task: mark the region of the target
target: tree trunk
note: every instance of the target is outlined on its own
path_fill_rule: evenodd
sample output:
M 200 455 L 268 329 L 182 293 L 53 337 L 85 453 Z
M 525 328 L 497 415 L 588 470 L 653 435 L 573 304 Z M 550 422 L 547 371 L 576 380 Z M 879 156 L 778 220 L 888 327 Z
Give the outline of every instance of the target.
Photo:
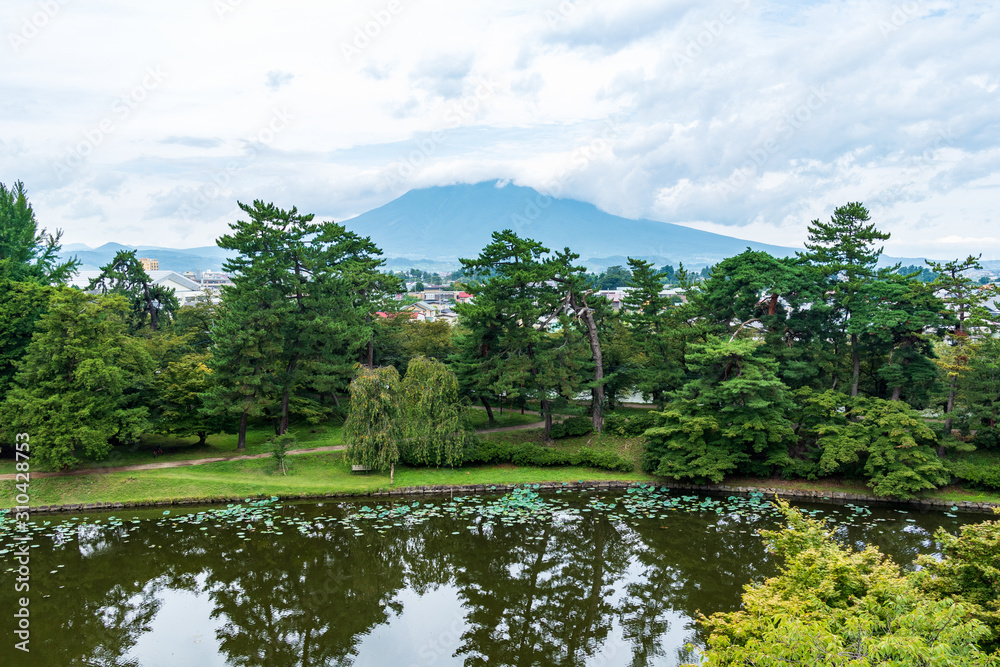
M 241 416 L 238 433 L 237 450 L 245 450 L 246 444 L 246 433 L 248 417 L 248 411 L 244 410 Z
M 394 464 L 390 464 L 390 484 L 391 486 L 394 482 Z
M 592 312 L 587 305 L 584 299 L 582 314 L 592 352 L 592 357 L 595 365 L 594 374 L 595 385 L 592 389 L 592 419 L 594 432 L 600 434 L 603 427 L 604 381 L 602 353 L 596 325 Z
M 336 392 L 335 390 L 332 394 L 333 399 L 336 406 L 336 407 L 340 408 L 341 406 Z
M 540 410 L 544 418 L 544 439 L 547 443 L 552 441 L 550 434 L 552 424 L 552 415 L 549 409 L 549 400 L 540 400 Z
M 205 445 L 207 440 L 207 432 L 205 431 L 200 431 L 196 434 L 199 436 L 199 440 L 197 444 L 198 445 Z
M 495 425 L 496 423 L 491 407 L 488 401 L 484 396 L 480 396 L 480 399 L 488 416 L 488 420 L 490 425 Z
M 277 435 L 283 435 L 287 432 L 289 424 L 289 412 L 290 392 L 287 388 L 282 394 L 281 405 L 281 414 L 279 422 Z
M 857 346 L 857 334 L 851 333 L 851 344 L 853 363 L 853 371 L 851 392 L 850 395 L 855 398 L 858 394 L 860 375 L 860 355 Z
M 946 409 L 946 416 L 944 428 L 944 433 L 945 437 L 950 436 L 952 427 L 953 419 L 952 413 L 954 408 L 954 404 L 956 391 L 956 377 L 952 377 L 950 382 L 948 399 Z M 944 457 L 946 453 L 946 448 L 943 442 L 938 447 L 937 453 L 940 458 Z

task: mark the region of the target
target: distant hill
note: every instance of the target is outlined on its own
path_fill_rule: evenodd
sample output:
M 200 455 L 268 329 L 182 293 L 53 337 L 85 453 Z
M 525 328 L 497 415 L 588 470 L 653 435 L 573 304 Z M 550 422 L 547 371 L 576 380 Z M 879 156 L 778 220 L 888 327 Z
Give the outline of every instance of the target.
M 607 213 L 586 202 L 548 197 L 531 188 L 489 181 L 470 185 L 466 184 L 415 189 L 380 207 L 343 222 L 348 229 L 369 237 L 383 250 L 390 270 L 417 268 L 429 271 L 449 271 L 458 268 L 458 257 L 474 258 L 490 240 L 492 232 L 510 228 L 523 237 L 537 240 L 553 250 L 568 247 L 581 256 L 581 262 L 593 271 L 626 264 L 626 257 L 646 259 L 658 265 L 682 263 L 695 270 L 743 252 L 748 247 L 777 256 L 790 256 L 802 248 L 764 244 L 653 220 L 633 220 Z M 87 271 L 107 264 L 118 250 L 138 250 L 138 256 L 156 258 L 162 270 L 194 271 L 219 270 L 230 253 L 215 246 L 181 249 L 108 243 L 95 249 L 81 244 L 67 245 L 60 255 L 65 258 L 76 256 Z M 880 264 L 924 265 L 924 259 L 882 257 Z M 1000 261 L 983 262 L 989 268 L 1000 268 Z
M 94 249 L 82 244 L 71 244 L 64 247 L 60 255 L 64 260 L 75 256 L 81 263 L 81 270 L 96 270 L 110 262 L 119 250 L 137 250 L 137 256 L 158 259 L 160 270 L 169 270 L 179 272 L 190 271 L 221 270 L 223 263 L 231 253 L 216 246 L 211 246 L 183 249 L 177 249 L 152 246 L 126 246 L 116 243 L 107 243 Z
M 489 181 L 471 185 L 464 184 L 413 190 L 382 206 L 344 222 L 348 229 L 371 238 L 389 257 L 427 260 L 434 263 L 455 263 L 458 257 L 475 257 L 489 241 L 492 232 L 510 228 L 523 237 L 534 239 L 554 250 L 569 246 L 590 269 L 625 263 L 625 257 L 640 257 L 660 264 L 682 262 L 693 267 L 709 265 L 744 251 L 748 247 L 778 256 L 789 256 L 799 249 L 753 242 L 663 222 L 627 219 L 604 212 L 590 204 L 575 200 L 550 198 L 531 188 Z

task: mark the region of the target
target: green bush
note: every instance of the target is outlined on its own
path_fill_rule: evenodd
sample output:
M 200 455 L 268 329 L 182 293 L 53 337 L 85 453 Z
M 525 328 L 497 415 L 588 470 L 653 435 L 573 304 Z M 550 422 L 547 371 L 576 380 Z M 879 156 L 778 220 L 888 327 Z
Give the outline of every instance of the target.
M 610 433 L 621 436 L 640 436 L 644 434 L 646 430 L 655 426 L 655 412 L 651 410 L 642 414 L 634 415 L 630 415 L 612 412 L 605 416 L 604 425 L 604 431 Z
M 554 424 L 550 430 L 550 436 L 554 439 L 586 435 L 593 431 L 593 424 L 591 418 L 579 417 L 572 417 L 561 423 Z
M 1000 489 L 1000 465 L 996 458 L 989 456 L 973 456 L 951 461 L 946 464 L 952 475 L 975 487 L 993 490 Z
M 635 469 L 632 462 L 611 451 L 582 448 L 574 453 L 540 446 L 532 443 L 518 444 L 502 441 L 481 441 L 467 453 L 464 462 L 471 464 L 484 464 L 511 463 L 521 466 L 551 467 L 556 466 L 588 466 L 612 471 L 631 472 Z
M 996 427 L 982 427 L 977 430 L 972 443 L 980 450 L 993 450 L 1000 449 L 1000 428 Z

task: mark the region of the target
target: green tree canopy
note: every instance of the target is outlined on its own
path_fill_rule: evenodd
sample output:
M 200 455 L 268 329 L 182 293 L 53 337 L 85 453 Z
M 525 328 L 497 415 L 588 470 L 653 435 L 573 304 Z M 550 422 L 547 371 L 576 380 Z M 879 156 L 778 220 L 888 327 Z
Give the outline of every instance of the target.
M 780 531 L 761 531 L 771 551 L 783 561 L 779 575 L 747 587 L 740 611 L 715 614 L 701 621 L 711 632 L 702 664 L 711 667 L 786 667 L 793 664 L 814 667 L 871 667 L 887 665 L 902 667 L 997 667 L 1000 656 L 987 654 L 978 644 L 991 636 L 988 628 L 974 617 L 974 605 L 925 593 L 916 584 L 913 576 L 903 574 L 898 566 L 872 546 L 860 551 L 840 546 L 822 523 L 805 517 L 782 501 L 789 527 Z
M 169 317 L 176 313 L 179 306 L 173 289 L 153 282 L 136 256 L 136 251 L 118 251 L 112 261 L 101 268 L 101 274 L 91 280 L 87 290 L 103 294 L 118 294 L 127 298 L 131 304 L 133 316 L 133 330 L 138 330 L 148 325 L 151 331 L 159 329 L 161 316 Z
M 49 285 L 65 283 L 77 269 L 79 263 L 75 260 L 63 262 L 59 259 L 61 230 L 49 235 L 45 229 L 39 230 L 33 209 L 28 201 L 23 183 L 18 180 L 11 189 L 0 183 L 0 279 L 34 282 Z
M 14 385 L 2 406 L 3 420 L 13 432 L 31 433 L 33 458 L 46 468 L 61 469 L 75 467 L 83 456 L 97 461 L 106 457 L 115 443 L 132 443 L 147 427 L 148 408 L 131 402 L 129 393 L 148 381 L 151 362 L 142 342 L 128 335 L 128 303 L 120 296 L 102 297 L 64 288 L 53 294 L 48 309 L 38 322 L 38 330 L 27 349 Z
M 465 407 L 460 401 L 457 377 L 439 360 L 418 356 L 409 361 L 405 376 L 400 385 L 402 430 L 406 443 L 407 459 L 422 465 L 447 466 L 461 466 L 466 448 L 475 441 L 475 433 L 469 421 Z
M 789 464 L 788 445 L 795 434 L 786 415 L 792 405 L 789 389 L 774 374 L 771 361 L 756 355 L 760 342 L 747 339 L 721 339 L 712 337 L 706 344 L 693 344 L 690 356 L 692 369 L 698 376 L 670 397 L 666 410 L 658 416 L 656 426 L 646 431 L 647 445 L 643 457 L 643 468 L 648 472 L 677 479 L 709 480 L 716 483 L 721 482 L 725 475 L 737 471 L 765 474 Z
M 350 385 L 351 404 L 343 430 L 343 440 L 347 445 L 347 457 L 354 464 L 390 472 L 390 484 L 393 480 L 395 464 L 400 460 L 401 453 L 400 444 L 404 436 L 403 421 L 401 417 L 400 384 L 399 374 L 394 367 L 370 368 L 358 365 L 356 376 Z

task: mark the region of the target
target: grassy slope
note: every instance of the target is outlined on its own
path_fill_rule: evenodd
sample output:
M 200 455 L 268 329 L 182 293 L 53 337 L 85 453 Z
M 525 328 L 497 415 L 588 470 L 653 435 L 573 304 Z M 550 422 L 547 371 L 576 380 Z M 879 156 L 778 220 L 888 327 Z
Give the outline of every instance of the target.
M 291 475 L 276 474 L 271 459 L 223 462 L 183 468 L 59 478 L 35 478 L 30 484 L 31 505 L 232 497 L 258 494 L 279 495 L 342 493 L 363 493 L 388 488 L 388 474 L 352 474 L 340 453 L 302 455 L 290 458 Z M 458 469 L 412 469 L 401 467 L 396 473 L 395 486 L 512 483 L 615 479 L 645 481 L 658 480 L 642 473 L 625 474 L 585 468 L 521 468 L 509 464 Z M 159 436 L 146 436 L 138 449 L 107 461 L 91 464 L 92 468 L 154 462 L 151 451 L 158 445 L 166 452 L 160 461 L 236 455 L 235 435 L 210 436 L 207 446 L 195 447 L 196 438 L 182 439 Z M 638 471 L 643 439 L 594 434 L 557 440 L 552 446 L 562 449 L 588 448 L 613 450 L 634 462 Z M 726 484 L 797 489 L 819 489 L 866 494 L 871 491 L 861 482 L 827 479 L 814 481 L 775 479 L 729 478 Z M 340 426 L 323 425 L 294 428 L 299 448 L 342 444 Z M 928 493 L 925 497 L 947 500 L 1000 503 L 1000 494 L 951 486 Z M 268 427 L 257 427 L 248 434 L 247 454 L 266 453 L 272 432 Z M 485 438 L 519 442 L 542 442 L 540 429 L 487 434 Z M 505 411 L 503 426 L 536 422 L 538 417 Z M 13 498 L 16 493 L 13 480 L 0 482 L 0 498 Z M 486 425 L 485 411 L 473 410 L 479 428 Z M 13 461 L 3 461 L 0 472 L 14 472 Z
M 337 493 L 364 493 L 389 488 L 388 474 L 375 473 L 353 474 L 340 451 L 295 456 L 288 459 L 289 473 L 286 477 L 275 470 L 273 459 L 262 459 L 214 463 L 190 467 L 137 472 L 120 472 L 95 475 L 35 479 L 30 482 L 31 506 L 39 505 L 163 500 L 190 498 L 211 499 L 262 494 L 280 496 Z M 654 479 L 641 473 L 625 474 L 577 467 L 555 468 L 523 468 L 511 465 L 500 465 L 456 469 L 413 469 L 402 467 L 396 470 L 394 487 L 467 484 L 506 484 L 553 481 L 604 480 L 615 479 L 649 481 Z M 13 481 L 3 481 L 0 485 L 5 497 L 14 497 Z

